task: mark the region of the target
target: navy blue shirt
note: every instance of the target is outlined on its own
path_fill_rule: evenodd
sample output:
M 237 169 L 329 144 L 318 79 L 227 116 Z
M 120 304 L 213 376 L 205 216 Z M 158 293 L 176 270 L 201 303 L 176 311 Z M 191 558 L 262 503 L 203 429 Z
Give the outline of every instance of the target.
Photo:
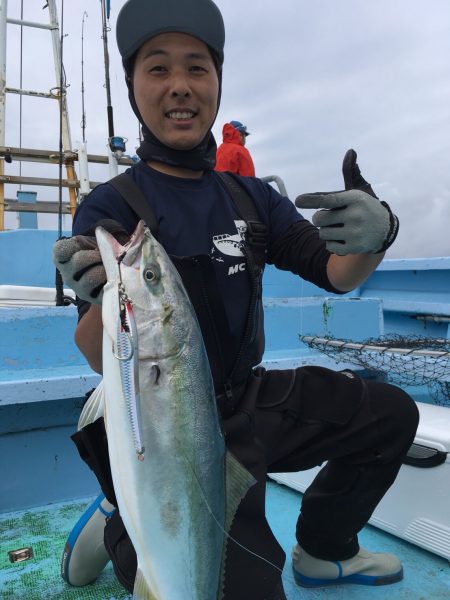
M 127 170 L 143 192 L 152 208 L 158 224 L 157 238 L 169 255 L 186 256 L 208 255 L 213 263 L 233 338 L 238 346 L 244 329 L 251 292 L 242 247 L 246 225 L 237 212 L 232 200 L 215 172 L 208 171 L 199 179 L 180 178 L 167 175 L 153 169 L 141 161 Z M 268 227 L 268 261 L 297 273 L 323 287 L 335 291 L 330 285 L 326 273 L 326 265 L 328 254 L 314 227 L 300 215 L 291 201 L 278 193 L 269 185 L 256 178 L 240 177 L 240 181 L 253 199 L 261 221 Z M 130 235 L 133 231 L 139 219 L 119 193 L 107 182 L 96 187 L 78 207 L 73 224 L 73 235 L 82 234 L 94 226 L 99 220 L 107 218 L 118 221 Z M 308 243 L 309 251 L 304 253 L 309 262 L 302 267 L 301 256 L 292 261 L 283 254 L 283 264 L 278 264 L 271 252 L 296 223 L 304 225 L 305 234 L 301 234 Z M 311 268 L 311 255 L 316 257 Z

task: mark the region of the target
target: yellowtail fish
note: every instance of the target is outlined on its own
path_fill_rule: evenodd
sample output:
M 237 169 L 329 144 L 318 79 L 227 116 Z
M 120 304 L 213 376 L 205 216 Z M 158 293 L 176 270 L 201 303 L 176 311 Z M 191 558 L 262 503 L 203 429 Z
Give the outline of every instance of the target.
M 176 268 L 144 223 L 140 222 L 127 245 L 122 246 L 105 229 L 97 228 L 96 236 L 107 275 L 102 308 L 103 328 L 103 382 L 105 397 L 105 417 L 113 482 L 120 513 L 137 555 L 138 566 L 133 595 L 134 600 L 220 600 L 223 596 L 223 583 L 228 531 L 238 506 L 255 480 L 226 449 L 220 425 L 209 364 L 195 313 Z

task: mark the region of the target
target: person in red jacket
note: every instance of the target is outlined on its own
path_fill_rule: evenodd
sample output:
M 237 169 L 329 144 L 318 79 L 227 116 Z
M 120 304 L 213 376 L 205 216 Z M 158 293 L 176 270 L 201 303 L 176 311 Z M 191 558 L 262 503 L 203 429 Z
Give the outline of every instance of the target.
M 246 138 L 249 134 L 245 125 L 238 121 L 231 121 L 223 126 L 222 135 L 223 133 L 223 143 L 217 148 L 215 171 L 227 171 L 241 175 L 255 177 L 255 172 L 254 163 L 248 150 L 245 148 Z

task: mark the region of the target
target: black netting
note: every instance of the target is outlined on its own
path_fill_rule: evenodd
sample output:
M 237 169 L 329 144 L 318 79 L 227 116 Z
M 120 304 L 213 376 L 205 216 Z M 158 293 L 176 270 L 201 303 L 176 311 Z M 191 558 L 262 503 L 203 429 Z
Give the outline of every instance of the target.
M 348 339 L 337 339 L 329 337 L 300 336 L 301 340 L 310 347 L 323 353 L 338 361 L 342 361 L 362 367 L 367 370 L 381 372 L 387 376 L 388 380 L 401 385 L 427 386 L 435 403 L 446 406 L 450 406 L 450 339 L 425 338 L 418 336 L 404 336 L 393 335 L 371 338 L 359 343 Z

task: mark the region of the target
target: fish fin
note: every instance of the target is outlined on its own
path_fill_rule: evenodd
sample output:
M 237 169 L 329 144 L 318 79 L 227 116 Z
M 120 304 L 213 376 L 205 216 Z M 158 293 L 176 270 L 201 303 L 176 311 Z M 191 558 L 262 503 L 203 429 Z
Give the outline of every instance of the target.
M 254 476 L 227 450 L 225 458 L 226 494 L 226 507 L 224 529 L 228 533 L 239 505 L 249 490 L 256 482 Z
M 89 397 L 83 408 L 79 418 L 78 429 L 79 430 L 93 422 L 104 415 L 105 411 L 105 394 L 103 380 L 102 380 Z
M 134 584 L 133 595 L 133 600 L 158 600 L 157 596 L 153 593 L 148 584 L 143 574 L 139 565 L 138 566 Z
M 228 450 L 225 456 L 225 470 L 226 500 L 224 530 L 228 534 L 240 503 L 246 495 L 248 491 L 256 482 L 255 478 L 251 474 Z M 225 568 L 228 538 L 227 534 L 224 539 L 224 544 L 222 554 L 220 581 L 218 600 L 223 599 L 225 575 Z

